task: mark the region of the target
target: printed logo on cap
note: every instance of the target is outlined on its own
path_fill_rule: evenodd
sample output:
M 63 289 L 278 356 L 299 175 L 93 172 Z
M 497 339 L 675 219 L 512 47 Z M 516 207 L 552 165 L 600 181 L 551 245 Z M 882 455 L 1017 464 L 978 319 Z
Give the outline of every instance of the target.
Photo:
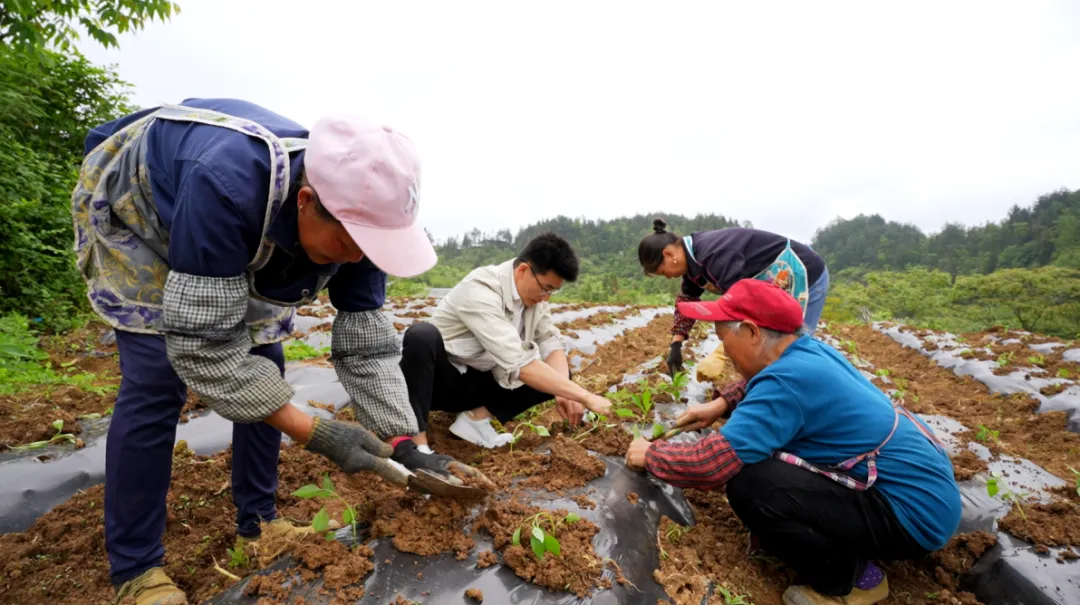
M 694 310 L 698 313 L 705 315 L 711 315 L 709 308 L 700 303 L 696 302 L 693 305 Z
M 405 213 L 411 216 L 416 214 L 418 208 L 419 196 L 418 188 L 416 183 L 414 183 L 408 187 L 409 199 L 404 209 Z

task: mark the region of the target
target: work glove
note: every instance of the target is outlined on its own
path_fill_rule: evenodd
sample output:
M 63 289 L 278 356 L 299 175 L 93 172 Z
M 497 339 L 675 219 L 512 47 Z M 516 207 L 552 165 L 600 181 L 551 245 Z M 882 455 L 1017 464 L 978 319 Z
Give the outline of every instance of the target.
M 666 359 L 670 376 L 674 378 L 674 374 L 682 370 L 683 363 L 682 352 L 682 347 L 683 341 L 675 341 L 671 343 L 668 355 Z
M 374 434 L 358 423 L 316 418 L 312 435 L 306 446 L 310 451 L 323 455 L 348 473 L 367 471 L 374 472 L 390 482 L 403 487 L 407 485 L 408 477 L 387 460 L 393 453 L 393 447 L 379 440 Z
M 431 472 L 452 483 L 459 485 L 465 484 L 458 475 L 470 476 L 487 482 L 486 477 L 476 469 L 460 462 L 449 456 L 439 454 L 422 452 L 411 439 L 406 439 L 397 444 L 393 449 L 391 459 L 411 471 L 425 470 Z

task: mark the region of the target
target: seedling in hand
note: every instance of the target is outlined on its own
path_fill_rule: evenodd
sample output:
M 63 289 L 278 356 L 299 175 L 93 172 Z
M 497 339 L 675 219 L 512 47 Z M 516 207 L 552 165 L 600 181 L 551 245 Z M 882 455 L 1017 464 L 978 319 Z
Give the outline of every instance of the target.
M 328 475 L 324 475 L 321 488 L 313 484 L 306 485 L 293 492 L 293 496 L 304 499 L 323 498 L 337 498 L 345 505 L 345 509 L 342 513 L 342 524 L 351 526 L 354 541 L 357 536 L 357 517 L 355 509 L 339 494 L 334 490 L 334 486 Z M 329 530 L 330 516 L 325 505 L 318 512 L 312 520 L 312 527 L 315 532 L 324 533 L 328 541 L 334 539 L 334 532 Z
M 1021 504 L 1021 496 L 1006 486 L 1002 486 L 999 473 L 994 473 L 987 481 L 987 492 L 990 497 L 999 497 L 1004 500 L 1011 501 L 1017 508 L 1024 520 L 1027 521 L 1026 514 Z
M 510 443 L 510 451 L 513 451 L 513 447 L 520 439 L 523 435 L 526 428 L 531 428 L 533 432 L 541 437 L 549 437 L 550 433 L 547 428 L 541 425 L 533 424 L 532 422 L 524 421 L 518 424 L 512 434 L 512 439 Z
M 545 511 L 528 518 L 516 529 L 512 536 L 512 545 L 521 546 L 521 533 L 523 528 L 528 528 L 530 536 L 530 545 L 537 558 L 543 560 L 546 553 L 551 553 L 556 556 L 561 556 L 561 545 L 556 536 L 560 528 L 567 524 L 576 522 L 580 520 L 580 516 L 574 513 L 568 513 L 565 517 L 558 519 L 554 518 L 550 513 Z M 548 531 L 543 528 L 545 521 L 548 526 Z
M 75 436 L 69 433 L 63 433 L 64 423 L 62 419 L 57 419 L 52 423 L 52 427 L 57 431 L 50 439 L 17 446 L 11 446 L 10 449 L 17 451 L 35 449 L 39 449 L 58 442 L 67 441 L 74 444 L 76 440 Z

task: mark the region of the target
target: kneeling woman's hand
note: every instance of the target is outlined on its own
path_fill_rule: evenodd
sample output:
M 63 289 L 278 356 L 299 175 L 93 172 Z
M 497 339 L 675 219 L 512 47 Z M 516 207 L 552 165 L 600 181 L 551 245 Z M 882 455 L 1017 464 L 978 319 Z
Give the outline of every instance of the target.
M 627 466 L 633 470 L 640 471 L 645 470 L 646 460 L 646 453 L 651 443 L 642 437 L 638 437 L 631 443 L 627 452 L 625 461 Z

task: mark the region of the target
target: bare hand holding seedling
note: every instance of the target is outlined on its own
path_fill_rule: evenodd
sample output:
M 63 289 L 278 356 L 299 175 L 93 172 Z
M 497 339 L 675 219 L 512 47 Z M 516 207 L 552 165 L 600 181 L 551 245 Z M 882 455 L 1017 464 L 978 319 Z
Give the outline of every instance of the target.
M 675 425 L 685 431 L 693 431 L 700 430 L 709 426 L 721 418 L 727 408 L 727 403 L 723 398 L 719 398 L 711 402 L 705 404 L 688 406 L 687 411 L 680 416 L 676 421 Z

